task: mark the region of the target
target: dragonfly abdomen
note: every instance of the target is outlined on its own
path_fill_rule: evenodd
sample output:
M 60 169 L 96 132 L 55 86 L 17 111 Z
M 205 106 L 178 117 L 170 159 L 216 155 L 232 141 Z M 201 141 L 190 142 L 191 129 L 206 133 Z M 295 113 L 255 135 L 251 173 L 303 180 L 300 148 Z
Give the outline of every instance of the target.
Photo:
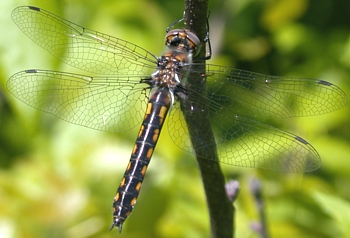
M 123 223 L 130 214 L 135 204 L 149 163 L 160 134 L 161 129 L 172 102 L 172 91 L 171 93 L 167 87 L 160 87 L 151 95 L 147 106 L 146 113 L 133 149 L 130 160 L 127 167 L 113 202 L 113 223 L 111 227 L 112 229 L 115 225 L 119 230 L 121 232 Z

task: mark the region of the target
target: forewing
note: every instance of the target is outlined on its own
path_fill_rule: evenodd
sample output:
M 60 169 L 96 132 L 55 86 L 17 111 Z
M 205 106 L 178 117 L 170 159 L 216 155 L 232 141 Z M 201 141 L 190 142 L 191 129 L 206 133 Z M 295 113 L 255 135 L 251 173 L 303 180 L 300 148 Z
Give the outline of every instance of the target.
M 127 41 L 85 28 L 75 24 L 37 7 L 23 6 L 15 9 L 12 13 L 12 19 L 23 32 L 33 41 L 64 62 L 79 69 L 97 74 L 117 74 L 138 75 L 143 74 L 150 75 L 156 66 L 157 60 L 155 56 L 146 50 Z
M 339 87 L 323 80 L 272 76 L 226 67 L 214 65 L 207 65 L 207 83 L 209 103 L 214 114 L 228 113 L 235 114 L 246 115 L 253 118 L 283 118 L 320 115 L 334 111 L 344 106 L 347 102 L 347 96 Z

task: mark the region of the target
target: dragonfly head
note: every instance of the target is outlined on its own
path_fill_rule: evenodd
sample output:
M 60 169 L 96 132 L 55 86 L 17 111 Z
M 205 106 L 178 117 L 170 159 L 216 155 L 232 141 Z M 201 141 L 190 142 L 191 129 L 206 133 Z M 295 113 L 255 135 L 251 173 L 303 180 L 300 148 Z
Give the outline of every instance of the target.
M 165 45 L 170 48 L 172 49 L 176 49 L 182 51 L 189 52 L 193 53 L 193 56 L 197 56 L 200 51 L 201 43 L 199 39 L 194 33 L 187 29 L 175 29 L 170 31 L 166 34 L 165 41 Z

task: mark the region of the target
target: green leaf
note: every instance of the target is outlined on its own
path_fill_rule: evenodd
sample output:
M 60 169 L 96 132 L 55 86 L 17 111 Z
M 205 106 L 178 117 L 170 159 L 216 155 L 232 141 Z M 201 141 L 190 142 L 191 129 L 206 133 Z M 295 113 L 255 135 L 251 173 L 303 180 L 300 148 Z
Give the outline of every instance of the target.
M 313 197 L 323 210 L 326 213 L 332 218 L 335 220 L 335 223 L 340 232 L 343 234 L 343 237 L 350 237 L 350 203 L 339 197 L 319 192 L 314 192 Z

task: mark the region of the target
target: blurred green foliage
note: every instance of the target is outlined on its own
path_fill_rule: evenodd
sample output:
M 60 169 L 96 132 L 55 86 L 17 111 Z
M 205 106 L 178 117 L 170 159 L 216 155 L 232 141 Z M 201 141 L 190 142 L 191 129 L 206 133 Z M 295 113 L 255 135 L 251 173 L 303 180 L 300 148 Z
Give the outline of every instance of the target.
M 38 6 L 81 25 L 128 40 L 157 54 L 162 53 L 165 27 L 183 14 L 183 1 L 114 0 L 84 1 L 78 0 L 62 1 L 16 0 L 3 2 L 0 11 L 1 33 L 0 50 L 0 171 L 0 237 L 118 237 L 117 231 L 108 231 L 111 220 L 111 207 L 113 197 L 129 158 L 137 130 L 119 134 L 104 133 L 69 124 L 25 105 L 12 96 L 6 88 L 6 80 L 17 71 L 31 68 L 75 71 L 55 59 L 20 32 L 11 19 L 11 12 L 16 6 L 25 5 Z M 338 85 L 350 96 L 350 2 L 346 0 L 240 0 L 214 1 L 210 2 L 211 39 L 214 51 L 212 63 L 273 75 L 320 78 Z M 238 179 L 243 187 L 236 204 L 236 237 L 259 237 L 249 226 L 258 219 L 257 209 L 249 189 L 250 177 L 258 177 L 262 181 L 268 229 L 272 237 L 350 237 L 350 112 L 347 106 L 335 112 L 315 117 L 280 120 L 274 125 L 305 138 L 317 149 L 323 160 L 323 166 L 317 171 L 307 174 L 282 174 L 259 170 L 223 166 L 226 177 Z M 121 237 L 209 237 L 209 220 L 200 178 L 193 156 L 178 149 L 164 130 L 158 145 L 135 209 L 125 224 Z

